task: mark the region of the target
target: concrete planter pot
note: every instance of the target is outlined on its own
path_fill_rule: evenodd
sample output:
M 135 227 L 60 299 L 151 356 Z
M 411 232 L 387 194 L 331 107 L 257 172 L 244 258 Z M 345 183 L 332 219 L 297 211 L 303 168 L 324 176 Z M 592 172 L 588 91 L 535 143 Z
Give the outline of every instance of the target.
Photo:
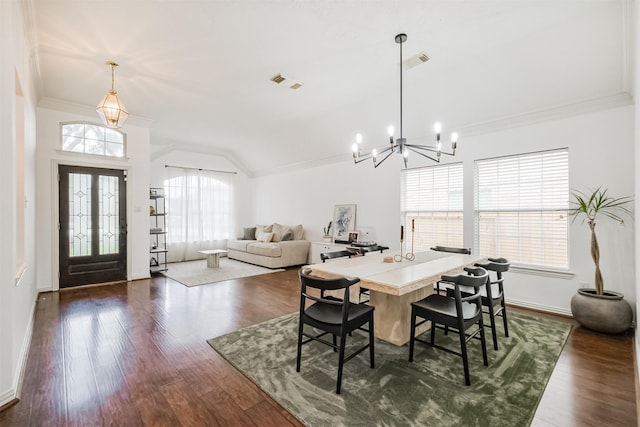
M 573 316 L 582 326 L 595 331 L 614 334 L 623 332 L 631 327 L 632 317 L 632 309 L 622 294 L 611 291 L 605 291 L 603 295 L 597 295 L 596 290 L 592 288 L 580 288 L 576 294 L 571 298 L 571 309 Z

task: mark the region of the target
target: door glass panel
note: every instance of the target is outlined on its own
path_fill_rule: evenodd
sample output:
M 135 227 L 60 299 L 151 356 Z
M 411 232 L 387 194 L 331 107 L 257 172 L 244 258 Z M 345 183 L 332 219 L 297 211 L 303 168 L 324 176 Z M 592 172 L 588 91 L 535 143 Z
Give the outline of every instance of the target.
M 115 254 L 119 252 L 119 195 L 118 177 L 114 176 L 101 176 L 99 178 L 99 192 L 100 196 L 99 205 L 99 254 Z
M 69 256 L 71 257 L 91 255 L 91 194 L 92 176 L 88 174 L 69 173 Z

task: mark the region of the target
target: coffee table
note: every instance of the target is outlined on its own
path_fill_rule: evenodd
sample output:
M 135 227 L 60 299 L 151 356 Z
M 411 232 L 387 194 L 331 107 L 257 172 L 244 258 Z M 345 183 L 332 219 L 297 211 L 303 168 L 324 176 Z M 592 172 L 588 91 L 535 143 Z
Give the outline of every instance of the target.
M 197 252 L 207 256 L 207 268 L 219 268 L 219 259 L 221 254 L 227 254 L 227 250 L 216 249 L 214 250 L 203 250 Z

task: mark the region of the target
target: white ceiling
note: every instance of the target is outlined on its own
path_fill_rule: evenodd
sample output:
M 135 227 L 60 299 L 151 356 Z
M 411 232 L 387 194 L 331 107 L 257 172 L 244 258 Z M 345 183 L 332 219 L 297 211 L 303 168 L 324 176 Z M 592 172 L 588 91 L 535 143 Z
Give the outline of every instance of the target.
M 386 126 L 399 123 L 399 51 L 393 37 L 401 31 L 409 35 L 403 47 L 405 59 L 424 50 L 432 60 L 404 72 L 404 134 L 413 140 L 430 140 L 432 123 L 439 119 L 446 130 L 585 101 L 628 91 L 628 3 L 624 0 L 578 1 L 574 0 L 420 1 L 396 0 L 228 0 L 31 0 L 35 25 L 36 54 L 40 72 L 40 97 L 94 107 L 110 87 L 109 59 L 118 62 L 115 87 L 131 114 L 152 119 L 151 142 L 156 148 L 172 144 L 186 144 L 233 158 L 252 174 L 279 167 L 331 159 L 348 159 L 355 133 L 361 132 L 372 147 L 386 143 Z M 279 73 L 305 84 L 294 91 L 275 85 L 269 78 Z

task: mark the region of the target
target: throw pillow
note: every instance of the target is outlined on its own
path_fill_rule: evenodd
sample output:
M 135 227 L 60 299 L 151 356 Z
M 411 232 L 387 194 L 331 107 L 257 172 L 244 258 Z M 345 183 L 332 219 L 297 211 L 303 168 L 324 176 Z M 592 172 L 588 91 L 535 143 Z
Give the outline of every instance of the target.
M 267 232 L 260 231 L 256 233 L 256 238 L 258 241 L 265 242 L 271 242 L 273 237 L 273 233 L 271 232 L 267 233 Z
M 242 240 L 254 240 L 256 235 L 256 227 L 245 227 L 243 230 L 243 235 Z
M 293 232 L 293 240 L 302 240 L 304 237 L 304 230 L 302 225 L 298 223 L 298 225 L 291 227 L 291 229 Z
M 272 226 L 272 231 L 274 235 L 272 241 L 274 242 L 278 242 L 282 241 L 282 238 L 285 233 L 290 230 L 290 228 L 286 226 L 276 223 L 275 222 Z
M 290 229 L 288 229 L 288 230 L 282 237 L 281 241 L 289 241 L 293 240 L 293 231 Z

